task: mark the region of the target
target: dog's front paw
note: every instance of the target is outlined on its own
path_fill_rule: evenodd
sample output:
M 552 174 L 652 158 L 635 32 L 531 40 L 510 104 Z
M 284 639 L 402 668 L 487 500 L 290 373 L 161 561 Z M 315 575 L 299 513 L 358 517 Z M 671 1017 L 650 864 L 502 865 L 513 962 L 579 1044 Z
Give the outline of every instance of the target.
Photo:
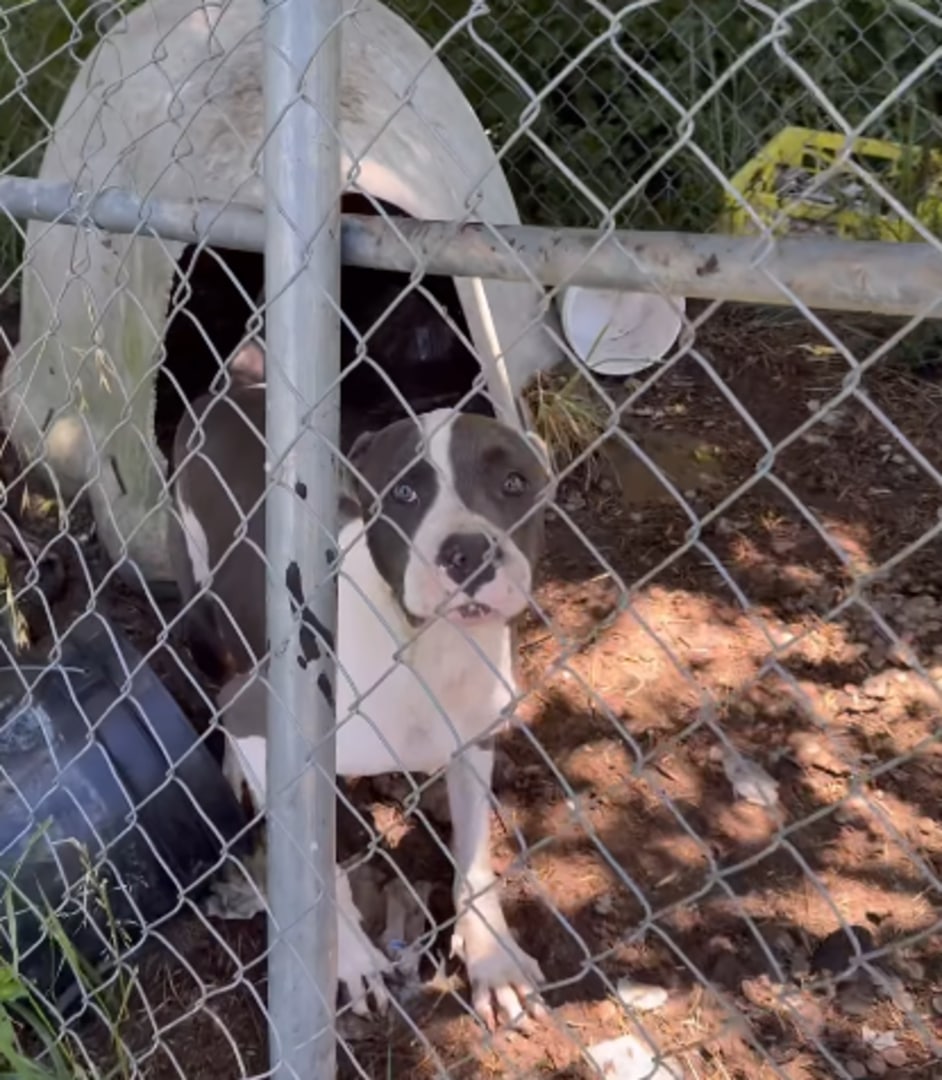
M 267 912 L 265 897 L 266 855 L 264 843 L 257 840 L 250 853 L 244 857 L 239 865 L 227 862 L 219 876 L 213 881 L 202 906 L 206 914 L 224 920 L 249 920 L 260 914 Z
M 347 876 L 339 867 L 336 881 L 338 964 L 338 979 L 349 995 L 352 1012 L 364 1017 L 370 1014 L 369 995 L 372 994 L 376 1010 L 381 1014 L 386 1013 L 390 998 L 383 978 L 393 969 L 391 963 L 383 953 L 375 947 L 363 928 L 359 911 L 355 905 Z
M 529 1015 L 539 1017 L 547 1013 L 537 994 L 537 989 L 545 980 L 539 964 L 516 943 L 497 905 L 489 906 L 489 910 L 467 912 L 458 919 L 452 939 L 452 952 L 461 958 L 466 966 L 474 1010 L 491 1031 L 496 1029 L 498 1014 L 504 1015 L 512 1026 L 520 1026 Z

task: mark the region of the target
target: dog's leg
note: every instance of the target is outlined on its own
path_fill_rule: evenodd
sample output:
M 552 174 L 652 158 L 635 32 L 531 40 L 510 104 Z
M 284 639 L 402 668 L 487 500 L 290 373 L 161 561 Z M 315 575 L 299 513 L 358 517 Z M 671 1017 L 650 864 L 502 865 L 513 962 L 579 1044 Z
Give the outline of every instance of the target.
M 240 797 L 247 796 L 255 814 L 262 813 L 266 799 L 266 751 L 265 726 L 266 685 L 251 673 L 233 678 L 220 692 L 219 705 L 227 730 L 227 747 L 224 769 L 225 775 Z M 346 872 L 339 865 L 336 870 L 335 893 L 337 914 L 338 978 L 349 994 L 353 1011 L 360 1015 L 368 1014 L 367 995 L 372 992 L 377 1010 L 385 1013 L 389 998 L 382 978 L 392 967 L 382 952 L 374 946 L 363 928 L 361 915 L 355 904 Z M 212 913 L 230 918 L 244 918 L 264 909 L 265 862 L 263 849 L 251 861 L 249 881 L 244 874 L 216 883 Z
M 538 1013 L 543 1010 L 535 996 L 536 986 L 544 981 L 540 966 L 514 940 L 502 912 L 490 856 L 490 798 L 493 752 L 490 747 L 471 745 L 449 765 L 446 776 L 453 831 L 452 848 L 457 863 L 454 892 L 457 917 L 451 950 L 465 962 L 472 991 L 472 1003 L 479 1016 L 492 1028 L 496 1026 L 494 1003 L 516 1024 L 527 1012 Z
M 389 997 L 382 977 L 392 969 L 392 963 L 373 944 L 362 925 L 361 914 L 355 903 L 347 873 L 338 865 L 335 882 L 335 897 L 337 913 L 338 980 L 344 985 L 351 1000 L 352 1011 L 361 1016 L 369 1015 L 367 996 L 371 991 L 378 1013 L 385 1013 L 388 1007 Z

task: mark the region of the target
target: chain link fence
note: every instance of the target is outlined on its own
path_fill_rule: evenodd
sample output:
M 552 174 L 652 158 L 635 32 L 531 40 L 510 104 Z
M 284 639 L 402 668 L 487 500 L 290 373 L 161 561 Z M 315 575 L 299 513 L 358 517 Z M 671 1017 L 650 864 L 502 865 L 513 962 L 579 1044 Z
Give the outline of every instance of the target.
M 0 26 L 3 492 L 0 537 L 4 593 L 0 723 L 0 1066 L 16 1077 L 612 1076 L 621 1078 L 942 1076 L 940 677 L 942 670 L 940 243 L 942 14 L 917 0 L 658 2 L 366 3 L 30 0 L 5 8 Z M 618 341 L 604 315 L 579 336 L 575 301 L 605 305 L 609 289 L 638 290 L 675 331 L 663 350 Z

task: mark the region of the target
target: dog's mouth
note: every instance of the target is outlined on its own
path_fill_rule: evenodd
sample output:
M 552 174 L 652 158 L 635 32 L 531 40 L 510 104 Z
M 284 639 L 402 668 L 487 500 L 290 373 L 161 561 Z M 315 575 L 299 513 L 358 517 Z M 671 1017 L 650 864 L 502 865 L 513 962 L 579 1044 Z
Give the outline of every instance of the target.
M 494 609 L 488 605 L 477 601 L 470 601 L 457 606 L 453 610 L 459 617 L 462 621 L 475 622 L 490 618 L 494 615 Z

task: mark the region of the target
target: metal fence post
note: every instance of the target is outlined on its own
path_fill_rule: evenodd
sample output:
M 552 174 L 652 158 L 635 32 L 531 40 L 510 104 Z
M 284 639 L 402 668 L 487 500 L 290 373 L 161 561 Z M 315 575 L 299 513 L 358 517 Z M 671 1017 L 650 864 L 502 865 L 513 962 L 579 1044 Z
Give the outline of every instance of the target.
M 340 67 L 340 0 L 281 0 L 267 5 L 264 86 L 267 140 L 264 155 L 266 192 L 267 404 L 267 462 L 271 480 L 266 511 L 270 571 L 267 610 L 271 654 L 268 723 L 268 835 L 270 1059 L 273 1077 L 327 1080 L 335 1075 L 334 1011 L 337 961 L 334 898 L 334 711 L 327 687 L 334 677 L 325 648 L 301 664 L 298 592 L 321 628 L 330 633 L 336 621 L 334 585 L 324 585 L 335 528 L 337 499 L 333 452 L 339 437 L 339 393 L 322 402 L 339 371 L 339 152 L 337 110 Z

